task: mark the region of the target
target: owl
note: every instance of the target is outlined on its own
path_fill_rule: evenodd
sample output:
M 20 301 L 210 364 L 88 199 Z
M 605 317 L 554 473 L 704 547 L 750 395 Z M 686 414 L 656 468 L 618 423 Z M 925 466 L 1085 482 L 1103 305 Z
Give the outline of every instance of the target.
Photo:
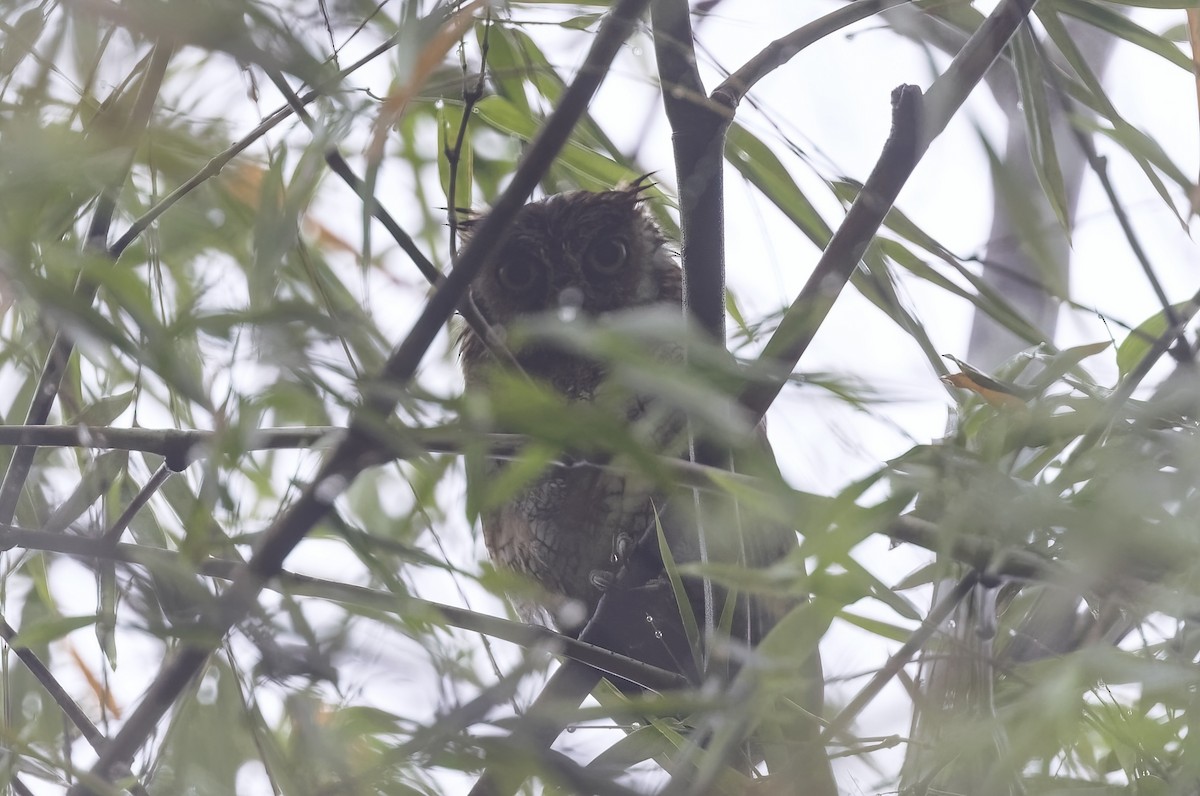
M 610 191 L 565 193 L 528 204 L 518 213 L 506 243 L 472 285 L 470 296 L 483 318 L 502 331 L 538 314 L 564 312 L 598 320 L 636 309 L 669 308 L 682 316 L 682 274 L 665 237 L 643 204 L 642 186 Z M 548 621 L 563 632 L 576 633 L 595 610 L 635 542 L 662 527 L 677 561 L 697 559 L 691 494 L 670 495 L 640 479 L 602 468 L 550 467 L 502 506 L 488 510 L 482 517 L 483 537 L 495 565 L 525 575 L 541 586 L 542 598 L 516 607 L 525 619 Z M 691 677 L 698 677 L 700 668 L 684 634 L 681 610 L 658 558 L 649 567 L 652 576 L 620 596 L 621 608 L 605 612 L 614 625 L 597 636 L 606 647 Z M 574 404 L 593 403 L 606 390 L 607 364 L 541 342 L 512 352 L 522 371 Z M 460 358 L 467 391 L 482 390 L 497 365 L 480 338 L 467 328 L 460 337 Z M 668 456 L 684 453 L 683 415 L 661 411 L 652 443 Z M 774 527 L 750 563 L 766 564 L 797 546 L 794 532 Z M 744 597 L 737 612 L 743 629 L 733 631 L 752 644 L 771 622 Z M 705 613 L 721 615 L 721 604 L 712 611 L 713 591 L 698 581 L 687 583 L 688 607 L 702 624 Z M 653 408 L 654 396 L 634 396 L 622 407 L 627 422 L 636 423 Z M 681 360 L 679 347 L 664 343 L 653 354 L 664 360 Z M 484 477 L 493 477 L 506 464 L 492 461 Z M 649 555 L 658 556 L 657 544 L 650 544 Z

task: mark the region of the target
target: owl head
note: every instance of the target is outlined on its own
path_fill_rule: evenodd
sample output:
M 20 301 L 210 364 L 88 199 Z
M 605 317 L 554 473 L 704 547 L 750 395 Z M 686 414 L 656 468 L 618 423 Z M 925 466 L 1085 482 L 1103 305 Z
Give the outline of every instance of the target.
M 559 194 L 526 205 L 517 215 L 505 245 L 472 285 L 471 294 L 477 307 L 490 323 L 503 327 L 522 316 L 568 308 L 589 316 L 665 301 L 679 302 L 678 290 L 670 290 L 670 282 L 679 282 L 679 269 L 666 245 L 664 236 L 642 204 L 642 184 L 628 188 L 598 193 L 581 191 Z M 465 234 L 469 236 L 472 222 L 467 222 Z

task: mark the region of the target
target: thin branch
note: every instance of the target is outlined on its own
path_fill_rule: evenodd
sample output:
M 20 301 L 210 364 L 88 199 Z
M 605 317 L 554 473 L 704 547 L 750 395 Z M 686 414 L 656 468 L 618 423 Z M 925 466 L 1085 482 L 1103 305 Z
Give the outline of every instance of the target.
M 466 54 L 460 43 L 460 55 L 463 74 L 463 109 L 455 141 L 444 153 L 449 167 L 449 174 L 447 190 L 447 219 L 449 230 L 449 242 L 452 260 L 457 254 L 457 241 L 459 225 L 459 208 L 457 204 L 459 169 L 462 153 L 471 116 L 476 105 L 483 98 L 492 23 L 492 11 L 490 7 L 486 11 L 483 36 L 480 45 L 480 62 L 479 71 L 474 85 L 468 85 Z
M 742 403 L 757 416 L 763 415 L 806 350 L 860 259 L 917 163 L 991 66 L 1035 4 L 1037 0 L 1002 0 L 990 16 L 982 23 L 944 73 L 938 77 L 922 100 L 919 88 L 904 85 L 893 91 L 893 129 L 874 170 L 820 259 L 818 265 L 765 348 L 759 361 L 776 368 L 774 384 L 753 386 L 742 393 Z
M 209 455 L 219 433 L 205 430 L 56 426 L 0 426 L 0 446 L 30 445 L 39 447 L 82 448 L 136 451 L 165 457 L 169 468 L 176 472 Z M 483 444 L 489 456 L 501 460 L 517 459 L 530 442 L 530 438 L 521 434 L 483 433 L 461 428 L 400 429 L 390 426 L 375 439 L 377 448 L 365 461 L 367 465 L 382 464 L 388 461 L 410 459 L 422 453 L 463 454 L 467 448 Z M 350 432 L 348 427 L 316 426 L 299 428 L 262 428 L 248 435 L 242 444 L 242 451 L 302 449 L 326 450 L 335 448 Z M 731 479 L 746 486 L 753 486 L 752 479 L 726 470 L 667 456 L 656 456 L 653 461 L 678 485 L 718 490 L 730 485 Z M 623 475 L 630 475 L 635 470 L 617 465 L 563 457 L 546 464 L 563 469 L 594 468 Z
M 943 622 L 979 581 L 979 575 L 974 570 L 963 577 L 943 600 L 933 608 L 922 623 L 896 653 L 892 655 L 867 684 L 830 722 L 822 736 L 822 743 L 828 743 L 847 729 L 861 710 L 875 698 L 882 689 L 923 647 L 938 630 Z
M 287 104 L 270 113 L 262 122 L 231 146 L 214 157 L 198 172 L 140 216 L 109 248 L 109 256 L 115 259 L 160 216 L 177 202 L 204 182 L 220 173 L 229 162 L 294 112 L 294 104 Z M 327 81 L 302 95 L 297 102 L 300 106 L 306 106 L 329 91 L 348 76 L 395 46 L 399 40 L 399 34 L 395 34 L 354 63 Z
M 1016 31 L 1028 16 L 1038 0 L 1002 0 L 978 28 L 942 75 L 938 77 L 925 95 L 925 112 L 922 125 L 923 141 L 921 155 L 943 130 L 995 61 L 1001 54 Z
M 0 635 L 42 687 L 60 708 L 63 713 L 80 732 L 86 741 L 99 753 L 105 742 L 105 736 L 90 720 L 82 709 L 58 682 L 49 669 L 31 649 L 12 642 L 18 637 L 17 631 L 2 618 L 0 618 Z
M 427 281 L 434 285 L 439 284 L 444 277 L 417 246 L 415 242 L 380 204 L 363 180 L 357 176 L 334 145 L 325 150 L 324 157 L 331 170 L 341 178 L 370 208 L 373 217 L 381 223 L 400 247 L 410 258 Z M 315 132 L 319 126 L 305 109 L 302 101 L 293 90 L 279 70 L 267 69 L 266 74 L 283 96 L 291 109 L 310 130 Z
M 578 76 L 564 93 L 556 109 L 518 167 L 509 186 L 466 247 L 456 267 L 430 299 L 410 333 L 388 359 L 376 388 L 364 395 L 364 403 L 354 414 L 349 435 L 341 441 L 306 489 L 263 535 L 250 560 L 239 571 L 219 601 L 210 629 L 216 641 L 194 641 L 186 645 L 166 664 L 118 733 L 111 740 L 91 770 L 92 777 L 106 780 L 116 768 L 127 765 L 183 690 L 203 668 L 216 644 L 247 612 L 268 580 L 281 570 L 284 559 L 329 510 L 333 500 L 345 490 L 369 460 L 373 446 L 373 429 L 394 410 L 399 391 L 405 388 L 414 375 L 423 356 L 473 280 L 508 233 L 511 222 L 569 136 L 608 71 L 609 67 L 649 0 L 620 0 L 600 27 Z M 87 784 L 72 787 L 73 796 L 94 792 Z
M 416 614 L 440 617 L 446 625 L 483 634 L 530 649 L 545 649 L 606 673 L 641 684 L 656 691 L 667 691 L 683 687 L 687 683 L 681 676 L 595 645 L 562 635 L 544 627 L 511 621 L 440 603 L 345 583 L 282 571 L 263 588 L 276 592 L 316 598 L 393 613 L 407 611 Z M 148 567 L 163 566 L 191 569 L 206 577 L 230 580 L 236 577 L 242 562 L 208 557 L 198 562 L 176 551 L 127 543 L 113 545 L 100 538 L 32 530 L 0 525 L 0 540 L 28 550 L 63 554 L 85 561 L 117 562 Z M 1 625 L 0 638 L 5 638 Z
M 325 150 L 325 159 L 331 170 L 336 174 L 361 198 L 373 217 L 380 222 L 431 285 L 440 287 L 445 278 L 417 246 L 415 242 L 382 205 L 372 192 L 369 184 L 357 176 L 334 145 Z M 519 372 L 520 368 L 500 337 L 482 316 L 472 302 L 465 300 L 459 308 L 459 312 L 483 342 L 493 356 Z M 304 108 L 301 100 L 293 91 L 281 72 L 277 70 L 266 70 L 268 75 L 294 111 L 310 130 L 316 132 L 317 124 Z
M 776 381 L 755 383 L 742 392 L 740 401 L 756 417 L 763 416 L 812 340 L 859 263 L 864 251 L 892 206 L 900 190 L 915 167 L 923 151 L 920 145 L 923 116 L 920 88 L 904 85 L 892 92 L 893 120 L 892 130 L 877 163 L 840 226 L 830 241 L 808 281 L 784 316 L 759 359 L 762 365 L 776 367 Z
M 731 109 L 702 100 L 706 94 L 698 72 L 687 0 L 655 0 L 651 7 L 656 58 L 666 114 L 670 123 L 678 186 L 681 227 L 681 257 L 684 275 L 684 307 L 715 342 L 725 343 L 725 293 L 723 171 L 725 134 L 732 117 Z
M 131 112 L 118 139 L 126 150 L 123 165 L 109 186 L 102 192 L 86 237 L 85 248 L 105 251 L 105 242 L 115 208 L 115 199 L 131 170 L 139 143 L 147 126 L 171 57 L 174 51 L 173 45 L 158 42 L 154 47 Z M 74 346 L 74 339 L 60 329 L 54 336 L 24 423 L 33 425 L 45 423 L 57 396 Z M 13 518 L 36 452 L 36 448 L 22 447 L 15 451 L 0 488 L 0 522 L 9 523 Z M 75 289 L 77 297 L 89 304 L 94 297 L 99 285 L 94 280 L 81 278 Z
M 105 542 L 109 544 L 116 544 L 139 510 L 144 506 L 166 481 L 174 471 L 165 461 L 134 497 L 114 523 L 106 529 L 101 538 Z
M 0 446 L 24 446 L 123 450 L 154 454 L 167 458 L 173 471 L 182 471 L 192 462 L 207 456 L 214 441 L 220 436 L 216 431 L 198 430 L 73 426 L 59 425 L 0 425 Z M 247 437 L 243 448 L 246 452 L 264 450 L 325 448 L 333 447 L 337 438 L 348 432 L 345 427 L 316 426 L 312 427 L 258 429 Z
M 49 669 L 32 650 L 24 646 L 12 644 L 19 634 L 0 616 L 0 636 L 55 703 L 67 718 L 76 728 L 96 753 L 100 754 L 107 739 L 104 735 L 90 720 L 84 711 L 61 685 Z M 140 784 L 135 784 L 129 788 L 140 796 L 145 796 L 146 792 Z M 45 534 L 50 537 L 59 534 Z
M 713 91 L 713 96 L 732 108 L 737 106 L 753 86 L 776 69 L 782 66 L 807 47 L 855 22 L 880 13 L 890 8 L 912 2 L 912 0 L 856 0 L 813 21 L 774 41 L 734 72 Z

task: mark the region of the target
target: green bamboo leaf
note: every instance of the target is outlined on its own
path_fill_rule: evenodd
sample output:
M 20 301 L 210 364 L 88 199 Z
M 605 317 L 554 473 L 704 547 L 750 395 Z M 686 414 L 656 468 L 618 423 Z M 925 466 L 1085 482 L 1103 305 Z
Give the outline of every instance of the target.
M 83 616 L 57 617 L 43 620 L 22 628 L 12 640 L 9 645 L 16 648 L 35 648 L 61 638 L 78 629 L 94 624 L 98 619 L 98 615 L 81 615 Z
M 1098 125 L 1093 119 L 1077 119 L 1081 126 L 1095 131 L 1114 141 L 1136 158 L 1140 158 L 1151 164 L 1177 184 L 1183 191 L 1190 192 L 1193 187 L 1188 177 L 1180 167 L 1174 162 L 1157 141 L 1142 131 L 1126 124 L 1111 128 Z
M 662 755 L 668 755 L 677 751 L 679 743 L 686 743 L 686 739 L 678 732 L 674 733 L 674 739 L 667 736 L 653 723 L 634 730 L 599 754 L 590 765 L 596 767 L 603 767 L 613 770 L 621 770 L 646 760 L 650 760 Z M 571 793 L 575 791 L 560 790 L 556 793 Z
M 117 666 L 118 650 L 116 639 L 116 615 L 119 593 L 115 572 L 114 562 L 102 562 L 97 575 L 97 583 L 99 610 L 96 620 L 95 631 L 98 643 L 111 669 L 116 670 Z
M 1053 7 L 1038 4 L 1034 10 L 1051 40 L 1064 56 L 1081 81 L 1082 87 L 1072 79 L 1068 81 L 1072 96 L 1095 110 L 1113 124 L 1113 128 L 1121 138 L 1128 140 L 1140 135 L 1117 111 L 1108 98 L 1102 84 L 1078 48 Z M 1178 214 L 1170 195 L 1141 147 L 1126 146 L 1126 150 L 1134 159 L 1164 202 L 1177 217 L 1181 225 L 1185 225 L 1183 220 Z M 1192 189 L 1189 182 L 1187 190 Z
M 527 117 L 533 114 L 526 94 L 524 77 L 528 72 L 527 59 L 521 56 L 528 51 L 523 39 L 518 38 L 519 31 L 510 30 L 507 26 L 492 24 L 488 32 L 488 66 L 496 93 L 514 106 L 519 113 Z M 479 24 L 476 28 L 478 41 L 482 47 L 484 26 Z
M 504 28 L 505 42 L 509 48 L 508 61 L 519 64 L 514 73 L 514 82 L 521 87 L 519 91 L 514 88 L 503 94 L 517 105 L 524 108 L 526 116 L 532 118 L 536 117 L 525 97 L 526 86 L 539 93 L 551 107 L 556 106 L 566 86 L 565 81 L 532 37 L 520 30 Z M 625 161 L 620 150 L 589 113 L 585 113 L 573 135 L 583 146 L 602 152 L 634 171 L 644 173 L 643 169 Z
M 1110 346 L 1109 340 L 1098 343 L 1084 344 L 1066 349 L 1049 356 L 1039 357 L 1043 365 L 1043 370 L 1034 377 L 1030 386 L 1035 393 L 1039 394 L 1068 373 L 1075 369 L 1083 360 L 1101 353 Z
M 561 26 L 568 29 L 581 30 L 587 30 L 593 27 L 601 20 L 604 15 L 599 13 L 595 13 L 577 16 L 562 22 Z
M 1066 190 L 1054 140 L 1055 115 L 1047 100 L 1047 81 L 1041 54 L 1033 39 L 1033 34 L 1027 26 L 1022 26 L 1014 37 L 1013 46 L 1021 105 L 1025 119 L 1030 157 L 1043 192 L 1063 231 L 1070 237 L 1070 223 Z
M 856 614 L 850 611 L 843 610 L 837 614 L 839 618 L 872 634 L 882 638 L 901 643 L 908 641 L 913 631 L 890 623 Z
M 921 228 L 899 209 L 893 207 L 885 217 L 884 226 L 906 240 L 926 250 L 944 262 L 973 287 L 975 292 L 966 290 L 947 278 L 898 241 L 881 238 L 875 239 L 881 251 L 890 260 L 919 278 L 926 280 L 944 290 L 969 301 L 1019 338 L 1033 342 L 1044 338 L 1043 333 L 1033 328 L 1002 297 L 998 295 L 970 269 L 964 267 L 953 253 Z M 848 206 L 856 199 L 862 185 L 852 180 L 838 180 L 831 183 L 835 195 Z
M 743 176 L 784 213 L 786 217 L 820 249 L 825 247 L 832 236 L 832 231 L 816 209 L 797 185 L 777 156 L 753 134 L 735 122 L 729 128 L 724 156 Z
M 71 425 L 96 426 L 108 426 L 121 415 L 132 403 L 137 393 L 134 388 L 102 397 L 68 420 Z
M 878 241 L 881 251 L 887 258 L 915 276 L 949 293 L 978 304 L 980 298 L 975 294 L 961 287 L 939 272 L 898 241 L 882 239 Z
M 1132 331 L 1128 335 L 1118 348 L 1116 356 L 1119 374 L 1123 378 L 1133 371 L 1149 352 L 1150 348 L 1166 333 L 1170 327 L 1168 312 L 1163 310 L 1146 319 Z M 1177 316 L 1188 311 L 1191 306 L 1191 302 L 1182 302 L 1171 306 L 1171 313 Z
M 1088 0 L 1054 0 L 1053 4 L 1058 10 L 1158 55 L 1191 74 L 1193 68 L 1191 59 L 1178 47 L 1166 38 L 1139 25 L 1123 13 L 1114 9 L 1106 2 L 1092 2 Z M 1195 3 L 1191 2 L 1179 8 L 1196 8 Z
M 584 188 L 595 190 L 605 190 L 624 182 L 631 182 L 641 175 L 597 151 L 589 149 L 577 141 L 572 139 L 560 153 L 558 163 L 570 171 Z M 476 107 L 483 122 L 494 129 L 527 141 L 532 140 L 539 128 L 534 119 L 522 113 L 518 107 L 502 97 L 490 96 L 480 101 Z
M 697 619 L 693 610 L 690 598 L 684 586 L 680 568 L 676 563 L 661 522 L 658 505 L 653 507 L 658 546 L 667 577 L 680 612 L 680 619 L 694 657 L 693 663 L 697 671 L 704 671 L 704 663 L 701 658 L 703 647 L 701 641 L 702 637 Z
M 86 471 L 70 495 L 43 521 L 43 530 L 61 532 L 65 530 L 80 517 L 122 476 L 128 463 L 128 452 L 115 450 L 100 454 Z

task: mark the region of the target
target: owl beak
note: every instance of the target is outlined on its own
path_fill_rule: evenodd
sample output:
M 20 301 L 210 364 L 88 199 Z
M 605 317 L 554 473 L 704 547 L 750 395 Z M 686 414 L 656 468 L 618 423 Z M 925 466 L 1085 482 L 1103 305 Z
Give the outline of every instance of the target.
M 571 285 L 563 288 L 558 294 L 558 306 L 560 313 L 570 313 L 572 317 L 582 308 L 584 300 L 584 296 L 582 291 L 579 287 Z

